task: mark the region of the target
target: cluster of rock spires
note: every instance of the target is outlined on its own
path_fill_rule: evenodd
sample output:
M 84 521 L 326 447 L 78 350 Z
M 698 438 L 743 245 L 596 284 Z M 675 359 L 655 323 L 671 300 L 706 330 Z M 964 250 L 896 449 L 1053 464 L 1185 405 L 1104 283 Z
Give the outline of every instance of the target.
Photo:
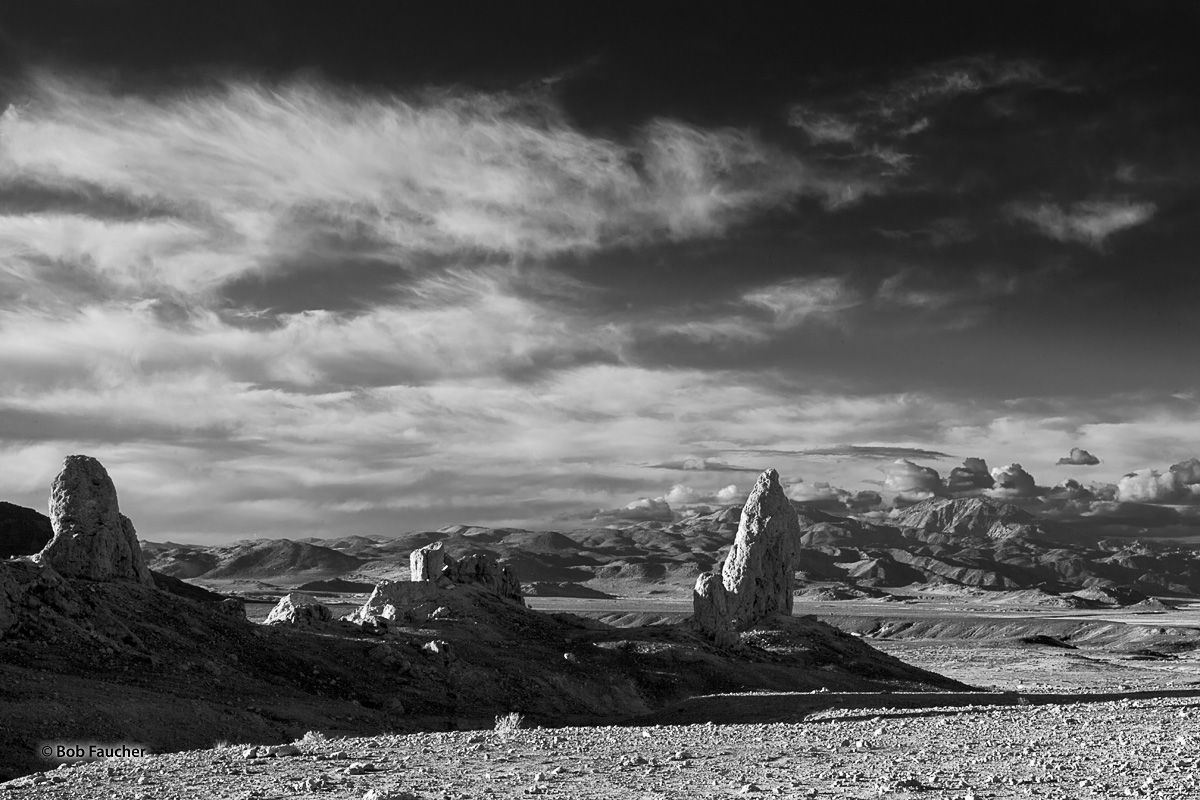
M 781 614 L 790 615 L 793 607 L 793 594 L 801 534 L 797 512 L 785 494 L 776 471 L 770 468 L 760 475 L 743 508 L 734 544 L 727 558 L 712 572 L 698 576 L 693 594 L 694 624 L 721 644 L 730 644 L 736 639 L 736 631 L 746 630 L 763 620 Z

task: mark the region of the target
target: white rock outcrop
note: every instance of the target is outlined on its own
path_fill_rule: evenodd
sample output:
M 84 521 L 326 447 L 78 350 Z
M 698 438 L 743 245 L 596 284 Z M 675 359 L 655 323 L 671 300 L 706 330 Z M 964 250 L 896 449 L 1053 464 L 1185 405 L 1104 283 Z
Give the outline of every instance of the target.
M 742 510 L 739 527 L 730 553 L 718 570 L 698 577 L 693 595 L 694 624 L 719 641 L 728 641 L 733 631 L 746 630 L 761 621 L 775 615 L 791 613 L 801 533 L 798 514 L 785 494 L 776 471 L 770 468 L 759 477 Z
M 97 459 L 83 455 L 72 455 L 65 459 L 63 469 L 52 483 L 49 510 L 54 536 L 34 558 L 36 562 L 49 566 L 64 576 L 100 581 L 127 580 L 153 587 L 153 578 L 143 559 L 132 522 L 120 513 L 116 489 L 106 470 Z
M 299 592 L 293 592 L 281 598 L 263 623 L 269 625 L 312 625 L 331 621 L 333 617 L 331 610 L 312 595 Z
M 410 581 L 415 582 L 427 582 L 436 584 L 444 588 L 455 584 L 480 586 L 504 598 L 524 604 L 521 587 L 514 573 L 508 566 L 500 564 L 495 558 L 482 553 L 470 553 L 457 560 L 444 551 L 442 542 L 435 542 L 410 553 Z

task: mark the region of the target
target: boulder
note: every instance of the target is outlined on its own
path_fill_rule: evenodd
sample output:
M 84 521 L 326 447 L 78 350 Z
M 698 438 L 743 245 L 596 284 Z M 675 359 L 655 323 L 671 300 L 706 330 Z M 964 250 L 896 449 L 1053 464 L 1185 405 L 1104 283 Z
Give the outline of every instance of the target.
M 50 566 L 65 577 L 102 581 L 123 580 L 154 586 L 153 578 L 143 559 L 132 522 L 120 513 L 116 490 L 106 470 L 94 457 L 74 455 L 65 459 L 63 468 L 52 484 L 49 508 L 53 537 L 34 558 L 36 562 Z
M 698 577 L 693 595 L 694 623 L 702 630 L 718 639 L 725 639 L 729 631 L 746 630 L 763 620 L 779 614 L 791 615 L 793 596 L 801 534 L 797 512 L 785 495 L 776 470 L 768 469 L 758 479 L 743 508 L 733 547 L 718 572 Z
M 267 625 L 312 625 L 331 621 L 333 617 L 331 610 L 326 606 L 318 601 L 314 596 L 303 593 L 293 592 L 281 598 L 263 623 Z

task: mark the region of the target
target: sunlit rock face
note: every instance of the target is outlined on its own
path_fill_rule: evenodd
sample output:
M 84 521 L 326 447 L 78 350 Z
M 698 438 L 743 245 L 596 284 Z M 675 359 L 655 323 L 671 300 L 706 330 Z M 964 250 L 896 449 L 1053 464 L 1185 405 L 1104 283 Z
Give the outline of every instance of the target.
M 445 552 L 441 542 L 436 542 L 411 552 L 410 557 L 410 577 L 412 582 L 430 582 L 440 585 L 467 584 L 481 586 L 502 597 L 523 604 L 523 598 L 520 584 L 512 570 L 492 557 L 482 553 L 469 553 L 458 560 Z
M 63 576 L 101 581 L 129 580 L 153 587 L 152 575 L 144 562 L 132 522 L 120 513 L 115 486 L 102 464 L 91 456 L 73 455 L 65 459 L 63 469 L 52 483 L 49 510 L 54 536 L 42 551 L 33 558 L 40 563 L 50 566 Z
M 771 616 L 791 613 L 801 532 L 797 512 L 785 494 L 776 471 L 770 468 L 759 477 L 743 508 L 733 547 L 718 573 L 698 577 L 693 597 L 695 625 L 719 639 L 725 638 L 729 631 L 744 630 Z

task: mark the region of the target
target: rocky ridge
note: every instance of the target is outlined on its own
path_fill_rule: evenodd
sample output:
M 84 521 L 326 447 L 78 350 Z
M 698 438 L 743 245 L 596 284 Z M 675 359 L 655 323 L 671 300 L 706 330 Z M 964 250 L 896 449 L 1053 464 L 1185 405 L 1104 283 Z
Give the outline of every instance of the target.
M 1150 596 L 1200 597 L 1200 572 L 1196 549 L 1184 544 L 1146 539 L 1103 539 L 986 497 L 921 502 L 887 520 L 871 521 L 835 515 L 795 503 L 799 519 L 798 583 L 837 581 L 861 588 L 891 588 L 919 584 L 943 584 L 990 590 L 1042 590 L 1060 595 L 1094 588 L 1131 593 L 1132 603 Z M 670 523 L 648 522 L 617 528 L 545 531 L 457 526 L 390 537 L 351 537 L 290 543 L 304 550 L 283 549 L 283 543 L 245 543 L 212 547 L 144 544 L 152 569 L 219 588 L 228 580 L 264 581 L 297 588 L 319 581 L 339 580 L 368 587 L 382 580 L 408 580 L 408 553 L 439 540 L 449 552 L 480 552 L 507 563 L 526 583 L 537 582 L 543 597 L 558 584 L 567 595 L 589 590 L 621 595 L 641 586 L 690 595 L 699 575 L 711 572 L 725 557 L 739 526 L 740 509 L 732 506 Z M 270 549 L 288 567 L 264 569 L 241 558 Z

